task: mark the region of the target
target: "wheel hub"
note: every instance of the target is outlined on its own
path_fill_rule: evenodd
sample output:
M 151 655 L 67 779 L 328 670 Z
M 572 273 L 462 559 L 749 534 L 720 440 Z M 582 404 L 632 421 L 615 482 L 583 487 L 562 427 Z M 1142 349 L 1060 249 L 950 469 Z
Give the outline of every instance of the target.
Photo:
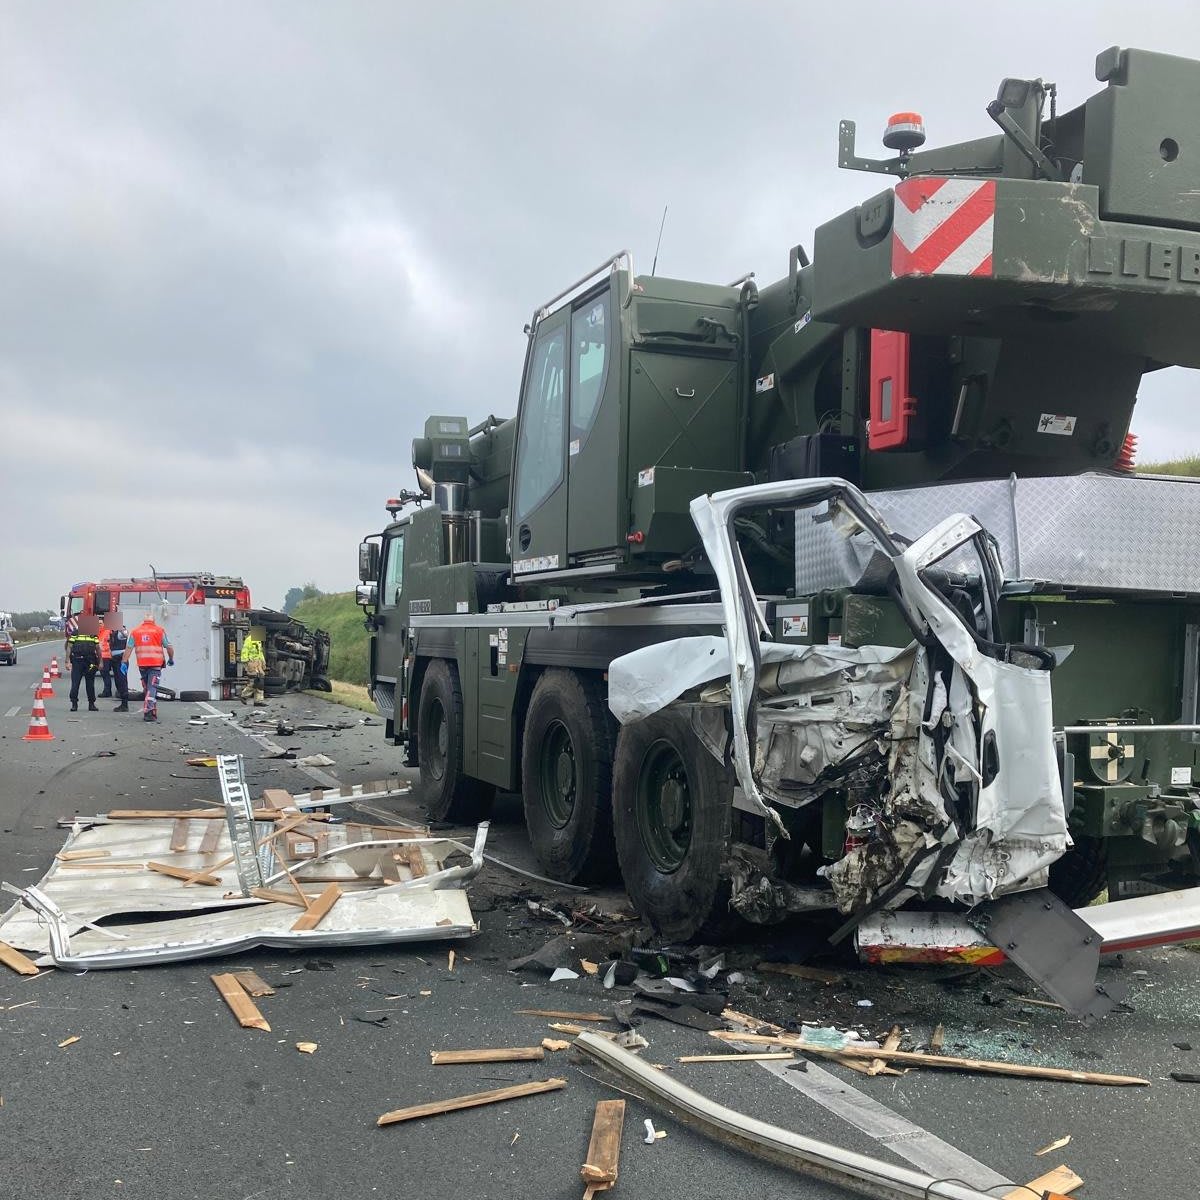
M 638 829 L 644 849 L 656 869 L 668 875 L 679 869 L 687 859 L 691 838 L 691 802 L 689 782 L 685 765 L 676 747 L 666 740 L 654 743 L 646 752 L 639 776 L 635 808 Z
M 554 721 L 548 727 L 542 741 L 539 769 L 540 795 L 543 809 L 552 826 L 561 829 L 569 822 L 575 806 L 577 778 L 574 750 L 569 731 L 560 721 Z

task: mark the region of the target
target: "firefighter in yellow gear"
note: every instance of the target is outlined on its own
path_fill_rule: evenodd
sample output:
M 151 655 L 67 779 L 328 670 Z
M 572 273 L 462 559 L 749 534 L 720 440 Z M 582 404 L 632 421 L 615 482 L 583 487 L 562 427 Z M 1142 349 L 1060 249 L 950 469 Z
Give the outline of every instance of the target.
M 262 643 L 251 633 L 247 633 L 243 641 L 240 658 L 245 682 L 240 694 L 241 703 L 248 704 L 251 698 L 256 706 L 265 704 L 264 683 L 266 671 L 265 656 Z

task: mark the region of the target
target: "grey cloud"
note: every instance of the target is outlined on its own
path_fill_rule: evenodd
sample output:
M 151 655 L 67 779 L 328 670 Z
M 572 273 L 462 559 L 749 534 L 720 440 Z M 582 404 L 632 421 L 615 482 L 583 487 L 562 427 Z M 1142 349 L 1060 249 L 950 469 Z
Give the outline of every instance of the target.
M 828 8 L 779 3 L 458 4 L 176 3 L 9 5 L 0 16 L 0 403 L 24 441 L 0 485 L 7 508 L 40 500 L 39 533 L 0 565 L 0 600 L 7 609 L 42 606 L 71 579 L 141 568 L 146 561 L 245 573 L 262 603 L 280 602 L 287 586 L 313 576 L 325 589 L 349 586 L 358 535 L 382 520 L 382 497 L 408 480 L 408 446 L 429 411 L 512 412 L 523 350 L 521 327 L 535 305 L 606 254 L 628 244 L 648 268 L 663 204 L 670 206 L 659 271 L 690 278 L 727 280 L 753 269 L 763 283 L 784 273 L 789 244 L 811 241 L 814 226 L 874 191 L 874 180 L 834 169 L 837 119 L 853 116 L 869 153 L 889 111 L 920 108 L 935 142 L 981 135 L 989 127 L 982 109 L 1005 73 L 1054 77 L 1067 106 L 1093 92 L 1092 56 L 1110 43 L 1142 44 L 1200 57 L 1200 18 L 1185 4 L 1087 6 L 1011 5 L 1000 14 L 953 4 Z M 1145 458 L 1200 446 L 1188 374 L 1167 372 L 1146 382 L 1137 421 Z M 115 521 L 123 528 L 120 563 L 93 530 Z M 89 460 L 101 443 L 122 467 Z

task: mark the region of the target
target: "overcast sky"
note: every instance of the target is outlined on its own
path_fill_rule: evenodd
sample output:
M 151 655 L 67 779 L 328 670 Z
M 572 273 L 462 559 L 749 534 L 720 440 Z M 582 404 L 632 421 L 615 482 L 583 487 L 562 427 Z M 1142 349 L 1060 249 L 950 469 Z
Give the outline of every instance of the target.
M 871 153 L 889 111 L 920 109 L 934 144 L 993 132 L 983 109 L 1004 74 L 1055 79 L 1064 109 L 1095 92 L 1094 55 L 1113 43 L 1200 57 L 1200 8 L 1184 3 L 891 4 L 519 3 L 93 3 L 0 1 L 0 609 L 49 608 L 73 580 L 164 570 L 206 569 L 245 576 L 259 605 L 279 606 L 288 587 L 311 579 L 328 592 L 353 586 L 359 537 L 382 526 L 386 496 L 411 482 L 410 443 L 429 412 L 512 414 L 523 352 L 522 326 L 536 305 L 611 252 L 627 246 L 648 270 L 663 204 L 670 204 L 658 272 L 723 283 L 753 269 L 762 284 L 786 274 L 788 246 L 811 242 L 814 226 L 878 190 L 878 180 L 835 169 L 838 118 L 859 120 L 861 152 Z M 1145 382 L 1134 424 L 1145 459 L 1200 451 L 1200 418 L 1189 373 L 1174 371 Z

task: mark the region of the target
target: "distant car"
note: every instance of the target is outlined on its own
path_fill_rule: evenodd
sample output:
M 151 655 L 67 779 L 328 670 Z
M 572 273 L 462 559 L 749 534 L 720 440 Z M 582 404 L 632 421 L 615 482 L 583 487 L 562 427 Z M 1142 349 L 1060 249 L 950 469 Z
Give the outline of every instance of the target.
M 17 650 L 12 631 L 0 631 L 0 660 L 9 665 L 16 665 L 17 659 Z

